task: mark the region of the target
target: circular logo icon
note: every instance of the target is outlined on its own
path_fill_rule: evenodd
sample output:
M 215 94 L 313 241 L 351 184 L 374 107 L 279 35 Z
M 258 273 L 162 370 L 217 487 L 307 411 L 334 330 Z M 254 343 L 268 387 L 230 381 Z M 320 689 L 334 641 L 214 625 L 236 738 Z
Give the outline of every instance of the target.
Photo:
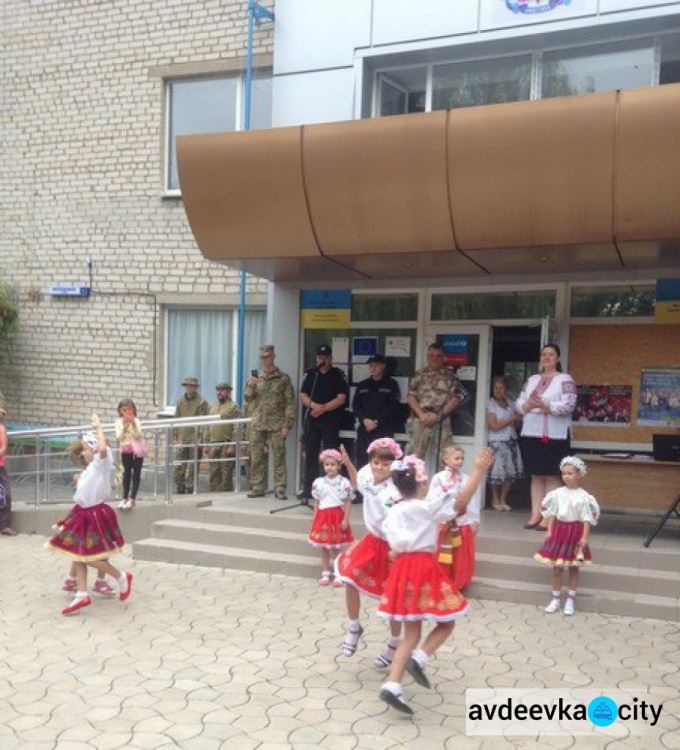
M 616 703 L 611 699 L 605 696 L 601 696 L 592 700 L 588 706 L 588 717 L 593 724 L 600 727 L 605 727 L 611 725 L 616 719 L 618 715 L 618 708 Z

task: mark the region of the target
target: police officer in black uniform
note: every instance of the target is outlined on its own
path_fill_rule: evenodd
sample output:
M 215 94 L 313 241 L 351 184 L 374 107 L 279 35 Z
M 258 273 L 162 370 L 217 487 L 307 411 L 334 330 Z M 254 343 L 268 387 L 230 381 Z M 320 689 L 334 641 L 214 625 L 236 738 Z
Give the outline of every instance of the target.
M 366 452 L 369 444 L 374 440 L 383 437 L 393 437 L 399 426 L 401 414 L 400 389 L 396 380 L 386 374 L 387 359 L 381 354 L 375 354 L 368 359 L 370 377 L 362 381 L 357 385 L 352 404 L 352 410 L 358 422 L 356 448 L 356 464 L 358 468 L 364 466 L 368 460 Z
M 304 408 L 303 419 L 303 443 L 305 454 L 302 485 L 302 498 L 310 498 L 313 481 L 317 478 L 319 464 L 318 459 L 321 449 L 338 449 L 340 445 L 339 433 L 341 428 L 342 418 L 349 395 L 349 388 L 343 371 L 332 365 L 332 348 L 327 344 L 322 344 L 316 348 L 316 366 L 307 372 L 301 387 L 300 400 Z

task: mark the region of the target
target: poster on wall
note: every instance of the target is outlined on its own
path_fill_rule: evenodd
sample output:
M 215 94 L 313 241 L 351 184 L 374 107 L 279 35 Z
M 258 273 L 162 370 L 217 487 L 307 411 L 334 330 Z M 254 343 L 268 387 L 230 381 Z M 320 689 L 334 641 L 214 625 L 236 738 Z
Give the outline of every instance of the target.
M 638 424 L 656 427 L 680 427 L 680 367 L 654 367 L 644 368 L 641 373 L 640 395 L 638 409 Z
M 468 335 L 449 334 L 441 336 L 441 343 L 444 353 L 445 366 L 457 368 L 468 364 L 469 343 L 469 339 Z
M 524 25 L 546 22 L 563 21 L 567 19 L 597 14 L 597 0 L 482 0 L 480 16 L 480 25 L 482 29 Z
M 621 427 L 630 426 L 632 407 L 632 385 L 579 385 L 577 405 L 572 417 L 572 421 L 580 426 L 604 426 Z

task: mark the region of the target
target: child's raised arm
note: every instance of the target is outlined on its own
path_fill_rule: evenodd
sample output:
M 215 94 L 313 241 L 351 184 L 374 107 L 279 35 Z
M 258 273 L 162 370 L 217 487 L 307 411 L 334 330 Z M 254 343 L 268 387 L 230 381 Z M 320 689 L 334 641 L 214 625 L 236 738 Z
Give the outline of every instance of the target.
M 344 445 L 342 443 L 340 446 L 340 452 L 342 456 L 342 463 L 346 466 L 348 473 L 349 480 L 353 488 L 356 489 L 357 487 L 357 470 L 349 457 L 349 456 Z
M 106 457 L 107 445 L 99 417 L 95 414 L 93 414 L 91 423 L 97 437 L 98 445 L 97 451 L 101 459 Z

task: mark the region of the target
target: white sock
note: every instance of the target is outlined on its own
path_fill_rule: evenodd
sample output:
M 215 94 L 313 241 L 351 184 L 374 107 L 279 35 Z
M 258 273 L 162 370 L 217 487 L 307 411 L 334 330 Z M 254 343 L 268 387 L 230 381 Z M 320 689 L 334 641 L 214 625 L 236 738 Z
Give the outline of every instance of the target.
M 393 650 L 397 649 L 401 642 L 401 638 L 397 636 L 392 636 L 389 640 L 387 646 L 389 648 Z
M 75 582 L 76 580 L 76 578 L 72 576 L 66 576 L 64 580 L 70 582 Z
M 561 596 L 561 591 L 559 590 L 557 591 L 553 591 L 552 593 L 553 599 L 559 601 Z
M 425 668 L 430 658 L 428 654 L 421 649 L 415 649 L 412 654 L 412 658 L 418 663 L 421 668 Z
M 80 599 L 88 596 L 88 592 L 86 591 L 77 591 L 75 594 L 74 598 L 76 599 Z
M 120 592 L 125 593 L 126 592 L 128 588 L 128 584 L 127 577 L 125 573 L 122 573 L 122 574 L 118 580 Z
M 402 690 L 402 686 L 399 682 L 386 681 L 381 687 L 381 689 L 386 690 L 396 696 L 401 696 L 403 691 Z
M 567 596 L 570 598 L 574 599 L 576 594 L 576 591 L 574 590 L 568 590 Z

